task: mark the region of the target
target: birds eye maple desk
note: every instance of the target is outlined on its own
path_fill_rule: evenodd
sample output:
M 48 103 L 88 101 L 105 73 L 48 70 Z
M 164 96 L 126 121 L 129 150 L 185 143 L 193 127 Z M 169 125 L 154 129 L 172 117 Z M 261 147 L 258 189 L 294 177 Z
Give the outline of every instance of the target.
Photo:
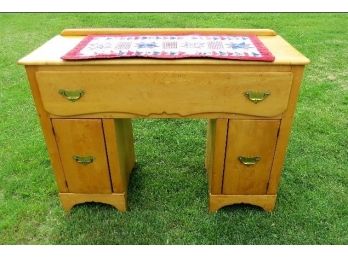
M 67 29 L 18 62 L 25 66 L 55 175 L 63 208 L 68 211 L 76 204 L 86 202 L 100 202 L 112 205 L 122 212 L 127 208 L 127 189 L 129 176 L 135 162 L 131 118 L 209 118 L 205 165 L 208 171 L 209 191 L 209 210 L 214 211 L 229 204 L 244 203 L 256 205 L 270 212 L 274 207 L 297 98 L 305 65 L 310 61 L 273 31 L 265 29 L 254 30 L 240 29 Z M 255 34 L 275 56 L 275 62 L 240 61 L 209 59 L 205 58 L 166 60 L 140 58 L 80 61 L 63 61 L 60 57 L 70 50 L 85 36 L 91 34 L 177 34 L 182 32 L 205 34 Z

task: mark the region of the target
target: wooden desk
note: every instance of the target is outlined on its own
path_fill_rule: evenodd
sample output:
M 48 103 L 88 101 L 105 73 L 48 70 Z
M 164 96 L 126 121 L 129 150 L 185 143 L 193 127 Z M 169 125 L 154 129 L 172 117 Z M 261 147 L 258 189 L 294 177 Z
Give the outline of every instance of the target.
M 310 62 L 281 37 L 271 30 L 209 29 L 76 29 L 64 31 L 27 56 L 21 59 L 18 63 L 25 65 L 31 88 L 52 163 L 62 204 L 65 210 L 70 210 L 75 204 L 92 201 L 111 204 L 121 211 L 125 211 L 127 207 L 127 188 L 130 173 L 134 166 L 135 160 L 131 118 L 202 118 L 209 119 L 206 158 L 205 164 L 208 171 L 209 189 L 209 211 L 215 211 L 224 206 L 237 203 L 246 203 L 260 206 L 270 212 L 274 207 L 280 178 L 297 98 L 305 64 Z M 172 34 L 184 32 L 190 33 L 257 34 L 260 39 L 276 57 L 274 63 L 204 59 L 159 60 L 153 59 L 122 59 L 66 62 L 59 58 L 74 47 L 87 34 L 139 33 L 148 34 L 173 33 Z

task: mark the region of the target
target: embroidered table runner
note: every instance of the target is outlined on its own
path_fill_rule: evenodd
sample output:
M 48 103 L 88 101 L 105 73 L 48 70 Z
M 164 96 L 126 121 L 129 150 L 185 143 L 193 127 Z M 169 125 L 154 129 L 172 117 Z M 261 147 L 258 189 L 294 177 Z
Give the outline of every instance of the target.
M 65 60 L 72 60 L 95 59 L 137 57 L 170 59 L 183 58 L 209 58 L 239 60 L 264 61 L 270 62 L 274 61 L 274 57 L 271 53 L 255 35 L 202 35 L 193 34 L 189 35 L 91 35 L 87 36 L 76 46 L 61 58 Z

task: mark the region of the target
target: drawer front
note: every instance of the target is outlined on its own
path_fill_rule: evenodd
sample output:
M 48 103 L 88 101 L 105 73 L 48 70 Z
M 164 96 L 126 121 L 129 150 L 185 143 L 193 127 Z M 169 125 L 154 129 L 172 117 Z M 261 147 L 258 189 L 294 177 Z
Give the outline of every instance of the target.
M 40 71 L 36 74 L 44 107 L 49 113 L 61 116 L 110 112 L 144 116 L 170 114 L 178 116 L 187 116 L 196 114 L 215 113 L 231 113 L 270 117 L 279 115 L 286 110 L 292 81 L 292 72 L 286 72 L 174 72 L 104 71 L 86 71 L 80 72 L 58 71 Z
M 111 186 L 107 160 L 105 148 L 103 132 L 101 120 L 97 119 L 52 119 L 52 123 L 54 128 L 55 134 L 64 172 L 68 186 L 69 192 L 74 193 L 111 193 Z
M 244 195 L 248 194 L 255 195 L 261 194 L 262 195 L 266 194 L 271 169 L 277 140 L 278 131 L 280 124 L 280 120 L 229 120 L 227 146 L 226 150 L 225 165 L 223 184 L 223 194 L 238 195 Z

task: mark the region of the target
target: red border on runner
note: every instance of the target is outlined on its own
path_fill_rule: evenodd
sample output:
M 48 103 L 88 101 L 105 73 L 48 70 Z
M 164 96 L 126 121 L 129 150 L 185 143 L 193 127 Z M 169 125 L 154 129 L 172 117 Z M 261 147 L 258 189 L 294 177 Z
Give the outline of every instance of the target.
M 106 59 L 129 58 L 143 58 L 166 59 L 172 59 L 195 58 L 208 58 L 219 59 L 236 60 L 259 61 L 272 62 L 275 58 L 273 55 L 266 47 L 256 35 L 237 35 L 215 34 L 134 34 L 108 35 L 89 35 L 84 38 L 71 50 L 60 58 L 67 61 L 80 60 Z M 82 57 L 77 54 L 92 40 L 97 37 L 127 37 L 129 36 L 206 36 L 229 37 L 233 36 L 240 37 L 248 37 L 253 43 L 260 53 L 261 53 L 262 57 L 244 56 L 231 56 L 209 55 L 184 55 L 176 56 L 160 54 L 161 55 L 128 55 L 122 56 L 114 54 L 110 54 L 106 55 L 101 54 L 92 56 L 86 56 Z

